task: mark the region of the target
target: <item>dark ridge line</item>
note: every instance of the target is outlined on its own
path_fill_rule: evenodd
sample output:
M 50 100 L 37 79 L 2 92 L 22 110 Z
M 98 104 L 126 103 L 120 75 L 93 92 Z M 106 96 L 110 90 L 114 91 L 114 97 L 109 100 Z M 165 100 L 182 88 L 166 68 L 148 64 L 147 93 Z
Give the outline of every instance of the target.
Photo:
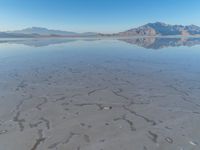
M 36 141 L 32 148 L 29 150 L 36 150 L 40 144 L 46 140 L 47 139 L 43 137 L 43 132 L 42 134 L 43 131 L 42 130 L 38 130 L 38 139 L 36 139 Z
M 122 89 L 118 89 L 120 90 L 117 92 L 113 90 L 112 89 L 113 94 L 114 94 L 119 97 L 121 97 L 127 100 L 129 100 L 129 98 L 123 95 L 119 94 L 120 93 L 122 92 Z
M 133 122 L 126 118 L 126 115 L 124 115 L 120 118 L 115 118 L 114 121 L 122 120 L 128 123 L 130 127 L 131 131 L 136 131 L 136 127 L 135 129 Z
M 75 106 L 81 106 L 79 107 L 86 106 L 96 106 L 101 110 L 103 110 L 104 109 L 103 104 L 95 103 L 84 103 L 80 104 L 75 104 Z
M 35 107 L 39 110 L 42 110 L 41 106 L 47 103 L 48 101 L 49 100 L 45 97 L 43 97 L 43 102 L 42 102 Z
M 200 104 L 195 103 L 189 100 L 183 96 L 182 95 L 182 99 L 186 102 L 190 103 L 197 106 L 198 107 L 200 107 Z
M 29 123 L 29 126 L 30 128 L 34 128 L 39 127 L 37 126 L 43 122 L 41 121 L 40 121 L 36 123 Z
M 189 94 L 187 92 L 180 90 L 176 87 L 175 87 L 172 85 L 167 85 L 167 87 L 169 87 L 173 89 L 175 90 L 173 91 L 176 91 L 185 95 L 185 96 L 189 96 Z
M 101 88 L 93 90 L 89 92 L 88 91 L 88 96 L 89 96 L 94 93 L 98 91 L 107 89 L 109 87 L 103 87 L 105 88 Z
M 74 136 L 79 135 L 81 135 L 76 133 L 70 132 L 70 134 L 65 141 L 62 142 L 62 140 L 58 142 L 51 144 L 53 145 L 48 146 L 48 149 L 51 149 L 56 148 L 57 150 L 57 146 L 60 144 L 68 144 L 73 137 Z
M 56 99 L 55 102 L 62 101 L 63 101 L 68 97 L 64 96 L 63 97 Z
M 57 147 L 61 142 L 58 142 L 54 143 L 52 145 L 48 146 L 48 149 L 52 149 Z
M 158 135 L 152 132 L 153 131 L 148 131 L 148 132 L 150 136 L 147 136 L 155 143 L 157 143 Z
M 13 121 L 18 123 L 19 127 L 21 132 L 24 131 L 24 127 L 23 123 L 25 122 L 25 119 L 19 119 L 20 113 L 20 112 L 19 110 L 16 114 L 16 116 L 14 116 Z
M 80 135 L 72 132 L 70 132 L 70 134 L 68 138 L 62 143 L 64 144 L 68 144 L 73 137 L 77 135 Z
M 78 97 L 76 96 L 81 96 L 81 94 L 75 94 L 71 96 L 71 98 Z
M 20 101 L 18 105 L 16 105 L 16 110 L 19 110 L 20 108 L 23 104 L 25 100 L 26 99 L 24 99 Z
M 47 129 L 50 129 L 50 121 L 43 117 L 41 117 L 40 120 L 44 122 L 45 122 Z
M 125 106 L 123 106 L 124 109 L 132 114 L 134 114 L 134 115 L 143 119 L 147 122 L 152 124 L 154 127 L 157 123 L 155 121 L 148 118 L 142 115 L 141 115 L 134 111 L 130 109 Z
M 29 97 L 23 99 L 19 102 L 20 103 L 16 105 L 16 109 L 14 109 L 18 111 L 21 107 L 26 99 L 27 100 L 28 100 L 32 98 L 34 96 L 30 95 L 29 96 Z

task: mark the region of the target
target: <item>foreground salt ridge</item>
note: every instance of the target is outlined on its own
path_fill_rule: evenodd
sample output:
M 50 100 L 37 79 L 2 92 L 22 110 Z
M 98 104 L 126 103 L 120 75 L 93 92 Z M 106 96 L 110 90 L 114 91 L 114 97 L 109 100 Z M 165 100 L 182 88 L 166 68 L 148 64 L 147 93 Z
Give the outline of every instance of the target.
M 1 65 L 0 94 L 0 148 L 7 150 L 62 150 L 66 149 L 73 150 L 130 150 L 134 149 L 139 150 L 172 150 L 199 149 L 200 140 L 199 125 L 200 105 L 199 100 L 200 94 L 200 80 L 197 72 L 189 72 L 190 66 L 186 66 L 184 71 L 180 68 L 173 68 L 172 64 L 162 63 L 151 63 L 140 60 L 133 60 L 114 58 L 108 58 L 92 63 L 84 57 L 77 61 L 66 55 L 57 55 L 59 61 L 51 61 L 46 64 L 32 62 L 29 58 L 24 58 L 27 65 L 23 64 L 22 68 L 17 65 L 15 69 L 5 67 L 14 63 L 11 61 L 6 61 Z

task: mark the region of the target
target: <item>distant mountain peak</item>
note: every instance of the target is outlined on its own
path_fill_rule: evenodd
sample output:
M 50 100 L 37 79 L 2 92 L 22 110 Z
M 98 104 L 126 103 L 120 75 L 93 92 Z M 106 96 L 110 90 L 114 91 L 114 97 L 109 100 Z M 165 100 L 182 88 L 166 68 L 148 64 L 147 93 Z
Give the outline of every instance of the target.
M 47 31 L 51 31 L 49 29 L 42 27 L 28 27 L 30 28 L 26 28 L 19 31 L 28 32 L 34 32 Z M 17 31 L 16 30 L 16 32 L 17 32 Z
M 165 26 L 169 25 L 163 22 L 156 22 L 152 23 L 149 23 L 145 25 L 154 25 L 152 24 L 156 25 L 160 25 Z
M 35 27 L 31 27 L 23 29 L 24 30 L 49 30 L 49 29 L 42 27 L 37 27 L 33 26 Z
M 29 27 L 31 28 L 26 28 L 21 30 L 13 31 L 14 33 L 27 34 L 36 34 L 44 36 L 56 35 L 63 36 L 73 36 L 78 34 L 79 33 L 65 31 L 57 30 L 53 30 L 42 27 Z
M 149 23 L 144 25 L 137 28 L 135 28 L 128 30 L 124 32 L 119 33 L 119 35 L 126 36 L 154 36 L 159 35 L 163 36 L 174 35 L 185 35 L 183 36 L 190 35 L 200 35 L 200 27 L 199 27 L 195 25 L 184 26 L 182 25 L 172 25 L 161 22 L 156 22 L 154 23 Z
M 43 27 L 38 27 L 34 26 L 29 28 L 34 29 L 48 29 Z

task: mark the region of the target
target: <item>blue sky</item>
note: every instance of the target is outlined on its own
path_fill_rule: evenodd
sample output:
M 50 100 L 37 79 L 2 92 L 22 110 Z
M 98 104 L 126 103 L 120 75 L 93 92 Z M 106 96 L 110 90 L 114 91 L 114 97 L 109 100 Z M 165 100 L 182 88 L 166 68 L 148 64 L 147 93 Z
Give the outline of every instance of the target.
M 149 22 L 154 22 L 159 21 L 168 23 L 173 24 L 195 24 L 200 26 L 200 0 L 0 0 L 0 31 L 20 29 L 28 27 L 37 26 L 45 27 L 53 29 L 58 29 L 71 31 L 84 32 L 88 31 L 105 32 L 111 33 L 125 30 L 134 27 L 145 24 Z

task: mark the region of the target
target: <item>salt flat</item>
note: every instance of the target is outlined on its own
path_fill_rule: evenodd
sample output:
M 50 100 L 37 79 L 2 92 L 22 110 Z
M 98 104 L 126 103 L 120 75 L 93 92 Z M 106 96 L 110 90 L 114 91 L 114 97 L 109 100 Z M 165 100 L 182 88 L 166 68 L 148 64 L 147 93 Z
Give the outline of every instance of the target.
M 200 122 L 200 46 L 188 47 L 181 45 L 169 47 L 170 45 L 161 46 L 156 43 L 156 50 L 153 49 L 152 43 L 146 43 L 141 47 L 136 46 L 141 44 L 123 41 L 110 39 L 106 40 L 49 40 L 44 41 L 36 40 L 13 41 L 1 42 L 0 47 L 0 140 L 0 150 L 200 150 L 200 132 L 199 128 Z M 148 45 L 150 49 L 143 48 Z

